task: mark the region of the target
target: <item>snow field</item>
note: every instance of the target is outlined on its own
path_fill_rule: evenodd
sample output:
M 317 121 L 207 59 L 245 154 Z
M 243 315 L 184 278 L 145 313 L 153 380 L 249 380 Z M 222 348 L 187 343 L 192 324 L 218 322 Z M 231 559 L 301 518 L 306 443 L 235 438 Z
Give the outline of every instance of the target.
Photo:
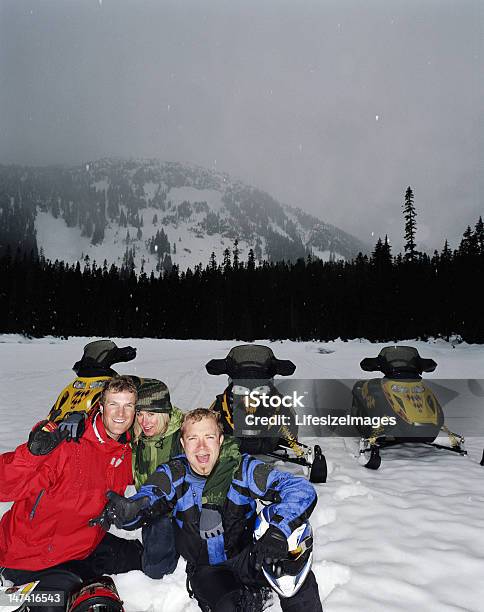
M 393 448 L 382 451 L 382 467 L 377 471 L 366 470 L 357 463 L 357 439 L 330 437 L 307 439 L 306 443 L 321 445 L 328 462 L 328 482 L 317 486 L 319 501 L 311 518 L 315 539 L 313 570 L 317 578 L 325 612 L 482 612 L 484 608 L 484 581 L 481 576 L 484 560 L 484 468 L 479 465 L 484 439 L 469 437 L 466 442 L 467 457 L 420 446 Z M 11 450 L 26 439 L 33 424 L 45 416 L 63 386 L 73 378 L 69 367 L 81 357 L 83 345 L 95 338 L 73 338 L 67 341 L 51 338 L 29 340 L 14 335 L 0 336 L 1 427 L 0 432 L 0 452 Z M 224 357 L 236 341 L 193 341 L 125 339 L 119 341 L 121 346 L 129 344 L 139 349 L 135 362 L 119 365 L 120 372 L 160 378 L 168 384 L 173 402 L 184 410 L 208 405 L 225 386 L 225 377 L 208 376 L 203 366 L 208 359 Z M 268 343 L 278 357 L 295 361 L 297 378 L 363 378 L 368 376 L 359 370 L 359 361 L 365 356 L 375 356 L 384 345 L 363 341 L 319 343 L 315 342 L 299 343 L 285 342 Z M 180 561 L 176 573 L 157 582 L 136 571 L 114 577 L 127 612 L 190 612 L 198 609 L 185 590 L 184 562 Z M 428 378 L 483 378 L 484 348 L 480 346 L 451 345 L 442 341 L 425 343 L 409 341 L 423 356 L 435 359 L 439 366 Z M 280 611 L 279 601 L 274 601 L 270 611 Z M 0 515 L 11 505 L 0 503 Z M 136 533 L 120 532 L 126 537 L 136 537 Z

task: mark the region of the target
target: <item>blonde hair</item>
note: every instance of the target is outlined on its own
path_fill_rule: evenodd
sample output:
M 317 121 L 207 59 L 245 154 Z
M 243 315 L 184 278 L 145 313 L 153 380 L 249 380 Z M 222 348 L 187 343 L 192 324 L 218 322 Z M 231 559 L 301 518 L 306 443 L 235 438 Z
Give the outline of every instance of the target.
M 152 437 L 158 436 L 162 436 L 166 433 L 170 419 L 170 415 L 167 413 L 160 413 L 152 412 L 158 416 L 157 423 L 157 432 Z M 134 422 L 133 427 L 133 434 L 134 442 L 136 442 L 140 439 L 143 434 L 143 430 L 137 419 L 138 414 L 144 411 L 137 411 Z M 149 409 L 144 412 L 151 412 Z
M 200 421 L 205 418 L 209 418 L 215 421 L 219 432 L 219 436 L 223 434 L 223 425 L 221 421 L 219 413 L 209 408 L 200 407 L 190 411 L 184 415 L 181 427 L 181 436 L 183 439 L 185 431 L 187 422 L 196 422 Z

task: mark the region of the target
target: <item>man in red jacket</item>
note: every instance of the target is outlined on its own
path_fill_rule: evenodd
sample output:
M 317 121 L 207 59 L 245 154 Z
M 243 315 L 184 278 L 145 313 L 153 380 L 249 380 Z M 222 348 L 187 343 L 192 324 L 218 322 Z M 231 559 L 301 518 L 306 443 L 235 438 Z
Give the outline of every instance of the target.
M 101 397 L 99 411 L 92 415 L 87 423 L 85 433 L 78 442 L 60 444 L 49 455 L 33 456 L 24 443 L 14 451 L 0 455 L 0 501 L 15 501 L 12 507 L 0 520 L 0 574 L 17 584 L 39 580 L 38 591 L 62 591 L 66 596 L 86 581 L 108 574 L 119 573 L 141 568 L 141 546 L 137 540 L 125 540 L 106 533 L 100 526 L 89 526 L 89 519 L 101 512 L 105 504 L 106 492 L 112 489 L 121 495 L 132 481 L 131 456 L 128 431 L 134 419 L 137 391 L 133 381 L 128 376 L 118 376 L 108 381 Z M 45 612 L 51 609 L 44 606 L 40 609 Z M 51 610 L 63 610 L 63 606 Z

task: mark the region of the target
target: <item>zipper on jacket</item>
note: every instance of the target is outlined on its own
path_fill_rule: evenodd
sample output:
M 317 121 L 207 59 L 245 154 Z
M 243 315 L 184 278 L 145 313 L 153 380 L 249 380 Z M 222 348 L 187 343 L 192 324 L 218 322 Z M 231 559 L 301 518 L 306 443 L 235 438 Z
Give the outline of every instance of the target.
M 41 498 L 45 492 L 45 489 L 42 489 L 39 493 L 33 506 L 29 516 L 31 521 L 34 517 L 36 512 L 36 510 L 41 499 Z

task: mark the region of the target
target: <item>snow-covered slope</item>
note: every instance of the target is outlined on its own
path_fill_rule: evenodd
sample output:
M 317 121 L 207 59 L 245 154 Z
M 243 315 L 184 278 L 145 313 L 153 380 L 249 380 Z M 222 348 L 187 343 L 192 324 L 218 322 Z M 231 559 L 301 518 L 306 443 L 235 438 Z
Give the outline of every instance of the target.
M 12 166 L 0 166 L 0 206 L 20 205 L 34 210 L 38 245 L 49 260 L 59 259 L 71 264 L 89 257 L 90 262 L 121 265 L 127 253 L 134 262 L 138 274 L 142 269 L 148 273 L 175 263 L 183 269 L 208 262 L 213 251 L 219 264 L 227 247 L 232 253 L 234 242 L 237 238 L 240 261 L 246 260 L 250 249 L 254 249 L 256 259 L 296 259 L 311 253 L 323 259 L 355 257 L 359 251 L 368 252 L 368 246 L 345 232 L 297 209 L 281 204 L 265 192 L 218 172 L 189 164 L 148 160 L 102 159 L 77 167 L 24 168 Z
M 484 608 L 484 582 L 481 577 L 484 560 L 484 468 L 479 465 L 484 438 L 468 437 L 466 447 L 470 455 L 461 457 L 427 448 L 396 448 L 386 450 L 381 469 L 377 473 L 360 467 L 354 457 L 356 440 L 346 438 L 325 438 L 318 440 L 328 460 L 329 474 L 327 484 L 317 486 L 319 501 L 311 519 L 315 534 L 315 569 L 325 612 L 481 612 Z M 19 336 L 0 336 L 0 381 L 2 392 L 0 403 L 0 453 L 10 450 L 26 439 L 32 424 L 45 416 L 61 388 L 72 378 L 71 366 L 80 356 L 87 338 L 74 338 L 66 341 L 50 338 L 27 340 Z M 224 386 L 224 377 L 209 376 L 203 367 L 207 360 L 225 356 L 234 342 L 122 339 L 121 344 L 131 344 L 139 349 L 135 362 L 120 365 L 119 371 L 160 378 L 168 383 L 174 403 L 185 410 L 209 403 Z M 277 357 L 291 359 L 297 364 L 297 378 L 357 378 L 363 374 L 358 365 L 363 357 L 376 355 L 383 345 L 365 342 L 296 343 L 285 341 L 270 344 Z M 176 572 L 161 581 L 151 580 L 138 571 L 116 576 L 115 580 L 128 612 L 194 612 L 198 609 L 185 592 L 184 562 L 180 562 Z M 412 341 L 422 356 L 435 359 L 439 365 L 430 378 L 467 378 L 484 379 L 484 347 L 474 345 L 451 345 L 441 341 L 425 343 Z M 6 511 L 10 504 L 1 503 L 0 513 Z M 270 610 L 281 610 L 276 600 Z

